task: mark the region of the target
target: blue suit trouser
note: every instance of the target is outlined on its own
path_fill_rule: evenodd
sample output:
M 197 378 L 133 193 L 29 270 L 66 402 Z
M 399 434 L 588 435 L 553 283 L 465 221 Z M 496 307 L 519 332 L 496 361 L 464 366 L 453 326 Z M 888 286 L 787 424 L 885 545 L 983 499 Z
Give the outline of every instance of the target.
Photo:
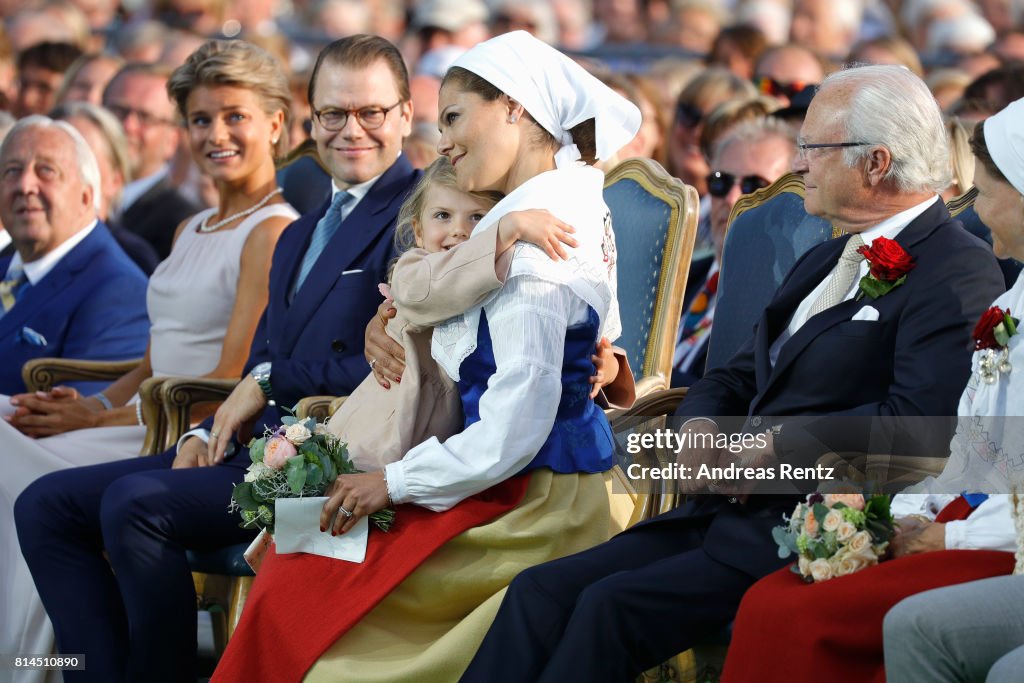
M 708 518 L 665 520 L 635 528 L 589 550 L 525 570 L 512 581 L 493 624 L 462 679 L 463 683 L 503 683 L 584 681 L 622 683 L 702 641 L 715 637 L 733 620 L 744 592 L 756 579 L 709 556 L 702 547 Z
M 53 623 L 60 653 L 85 655 L 86 671 L 63 673 L 66 682 L 92 681 L 114 683 L 121 681 L 196 681 L 196 598 L 185 549 L 211 549 L 252 539 L 254 532 L 239 528 L 239 516 L 227 512 L 233 484 L 240 482 L 250 461 L 245 450 L 232 460 L 214 467 L 171 469 L 174 449 L 159 455 L 59 471 L 38 479 L 19 496 L 14 510 L 20 544 L 43 603 Z

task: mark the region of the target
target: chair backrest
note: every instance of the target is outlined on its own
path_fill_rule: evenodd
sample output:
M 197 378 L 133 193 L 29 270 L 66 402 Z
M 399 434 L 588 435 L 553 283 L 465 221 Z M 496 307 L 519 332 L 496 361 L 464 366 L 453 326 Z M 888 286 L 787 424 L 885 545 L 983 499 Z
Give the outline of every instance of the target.
M 695 190 L 669 175 L 656 161 L 636 158 L 624 161 L 608 172 L 605 180 L 604 199 L 611 212 L 617 247 L 618 297 L 624 335 L 615 343 L 625 349 L 637 381 L 645 377 L 659 379 L 664 387 L 668 384 L 686 280 L 696 234 L 699 200 Z
M 740 198 L 732 210 L 724 246 L 714 322 L 711 330 L 706 369 L 710 370 L 724 364 L 750 336 L 753 327 L 784 277 L 799 257 L 810 248 L 839 234 L 826 220 L 807 214 L 804 208 L 804 185 L 802 177 L 794 174 L 786 174 L 767 187 Z

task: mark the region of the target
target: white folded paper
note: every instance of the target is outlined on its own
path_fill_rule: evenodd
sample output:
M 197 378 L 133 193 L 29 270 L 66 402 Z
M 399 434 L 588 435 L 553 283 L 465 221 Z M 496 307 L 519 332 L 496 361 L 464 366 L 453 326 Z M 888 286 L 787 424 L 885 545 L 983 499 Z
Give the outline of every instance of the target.
M 320 532 L 320 514 L 327 497 L 309 497 L 305 498 L 281 498 L 276 501 L 275 512 L 275 530 L 274 537 L 277 554 L 304 552 L 361 564 L 365 558 L 368 538 L 368 521 L 366 517 L 361 518 L 354 527 L 342 535 L 332 536 L 329 530 L 325 532 Z

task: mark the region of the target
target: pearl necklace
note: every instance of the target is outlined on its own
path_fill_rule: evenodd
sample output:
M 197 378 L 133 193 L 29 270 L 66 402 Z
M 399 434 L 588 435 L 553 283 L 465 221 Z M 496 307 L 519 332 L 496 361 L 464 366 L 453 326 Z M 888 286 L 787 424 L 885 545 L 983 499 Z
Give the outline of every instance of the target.
M 210 216 L 205 216 L 196 230 L 200 233 L 208 233 L 213 232 L 235 220 L 250 215 L 264 206 L 274 196 L 282 192 L 282 188 L 278 187 L 266 195 L 257 203 L 249 208 L 234 214 L 223 219 L 212 225 L 206 224 Z

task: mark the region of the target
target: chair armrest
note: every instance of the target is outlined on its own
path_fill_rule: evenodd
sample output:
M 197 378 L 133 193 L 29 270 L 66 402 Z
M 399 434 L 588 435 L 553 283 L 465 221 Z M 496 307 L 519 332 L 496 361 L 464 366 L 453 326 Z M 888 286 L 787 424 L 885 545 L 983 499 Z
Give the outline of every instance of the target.
M 48 391 L 58 384 L 68 381 L 113 381 L 135 368 L 141 363 L 141 359 L 117 361 L 95 361 L 76 359 L 50 358 L 38 358 L 25 362 L 22 371 L 22 378 L 29 392 Z
M 325 422 L 334 413 L 331 410 L 332 403 L 336 398 L 335 396 L 322 395 L 318 396 L 311 396 L 303 398 L 297 403 L 295 410 L 295 415 L 300 419 L 311 417 L 315 418 L 319 422 Z
M 144 380 L 138 391 L 139 399 L 142 403 L 142 415 L 147 429 L 146 435 L 140 455 L 153 455 L 161 452 L 167 448 L 167 421 L 163 410 L 162 387 L 167 377 L 151 377 Z
M 667 390 L 669 385 L 665 377 L 659 374 L 642 377 L 636 384 L 635 391 L 637 399 L 659 391 Z
M 181 436 L 189 430 L 191 424 L 190 415 L 194 405 L 207 402 L 222 402 L 228 397 L 239 381 L 235 379 L 222 379 L 180 378 L 165 378 L 161 392 L 164 411 L 167 421 L 166 443 L 171 444 L 176 443 Z

